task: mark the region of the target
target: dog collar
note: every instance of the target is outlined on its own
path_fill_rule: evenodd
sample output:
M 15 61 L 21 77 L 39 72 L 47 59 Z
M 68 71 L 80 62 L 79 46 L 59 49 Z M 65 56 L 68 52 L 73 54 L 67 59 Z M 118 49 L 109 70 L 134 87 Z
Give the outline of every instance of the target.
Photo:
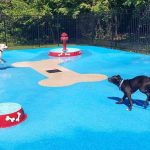
M 123 79 L 120 83 L 119 88 L 120 90 L 122 85 L 124 81 L 124 80 Z

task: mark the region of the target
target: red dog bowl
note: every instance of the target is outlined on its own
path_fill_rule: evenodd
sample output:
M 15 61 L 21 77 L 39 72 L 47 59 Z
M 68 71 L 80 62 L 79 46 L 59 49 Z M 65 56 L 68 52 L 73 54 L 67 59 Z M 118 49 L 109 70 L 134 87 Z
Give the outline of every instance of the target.
M 18 124 L 24 121 L 27 117 L 26 113 L 25 115 L 23 109 L 20 104 L 14 103 L 0 103 L 0 128 L 4 128 L 13 126 Z

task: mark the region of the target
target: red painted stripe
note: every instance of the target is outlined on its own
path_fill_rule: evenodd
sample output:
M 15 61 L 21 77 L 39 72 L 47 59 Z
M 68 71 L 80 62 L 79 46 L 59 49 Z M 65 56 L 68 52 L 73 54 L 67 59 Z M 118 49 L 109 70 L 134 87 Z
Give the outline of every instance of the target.
M 4 128 L 13 126 L 18 124 L 24 121 L 27 117 L 26 113 L 25 115 L 23 110 L 21 107 L 21 109 L 17 111 L 10 114 L 0 115 L 0 128 Z M 6 122 L 6 117 L 9 116 L 11 118 L 15 118 L 15 119 L 12 123 L 11 120 L 7 120 Z M 18 112 L 21 113 L 19 120 L 20 121 L 16 121 L 16 120 L 18 116 L 17 112 L 18 114 Z
M 60 57 L 65 57 L 76 56 L 81 55 L 81 51 L 69 52 L 61 52 L 63 53 L 59 52 L 51 52 L 53 51 L 49 52 L 48 56 L 49 54 L 49 56 Z

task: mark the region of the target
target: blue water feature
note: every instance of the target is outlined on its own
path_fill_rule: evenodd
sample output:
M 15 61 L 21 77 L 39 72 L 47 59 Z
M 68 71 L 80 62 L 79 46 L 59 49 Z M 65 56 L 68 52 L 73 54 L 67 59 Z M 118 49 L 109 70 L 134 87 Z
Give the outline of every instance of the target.
M 0 65 L 0 102 L 12 102 L 21 104 L 28 117 L 23 123 L 13 127 L 0 129 L 0 150 L 115 150 L 150 150 L 150 108 L 144 109 L 142 105 L 146 97 L 142 93 L 138 92 L 132 95 L 132 97 L 134 104 L 133 109 L 130 113 L 127 109 L 127 104 L 117 105 L 115 104 L 124 94 L 114 85 L 105 80 L 98 82 L 91 82 L 77 83 L 70 86 L 60 87 L 43 87 L 38 84 L 39 81 L 45 78 L 42 74 L 40 74 L 31 68 L 18 68 L 10 66 L 12 63 L 24 61 L 37 61 L 45 59 L 49 59 L 48 52 L 52 50 L 52 48 L 40 48 L 36 49 L 20 50 L 5 51 L 3 57 L 6 61 L 6 63 Z M 139 75 L 145 75 L 150 76 L 150 56 L 100 47 L 90 46 L 71 46 L 80 49 L 84 53 L 80 56 L 67 58 L 67 61 L 61 64 L 64 67 L 82 74 L 103 74 L 109 76 L 120 74 L 125 79 L 132 78 Z

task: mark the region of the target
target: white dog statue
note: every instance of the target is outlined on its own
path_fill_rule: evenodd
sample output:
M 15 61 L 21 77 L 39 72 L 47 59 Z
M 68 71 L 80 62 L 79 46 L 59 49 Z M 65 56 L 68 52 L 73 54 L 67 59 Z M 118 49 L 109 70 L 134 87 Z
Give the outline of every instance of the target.
M 2 54 L 4 50 L 8 48 L 5 44 L 0 44 L 0 63 L 4 63 L 5 62 L 2 58 Z

